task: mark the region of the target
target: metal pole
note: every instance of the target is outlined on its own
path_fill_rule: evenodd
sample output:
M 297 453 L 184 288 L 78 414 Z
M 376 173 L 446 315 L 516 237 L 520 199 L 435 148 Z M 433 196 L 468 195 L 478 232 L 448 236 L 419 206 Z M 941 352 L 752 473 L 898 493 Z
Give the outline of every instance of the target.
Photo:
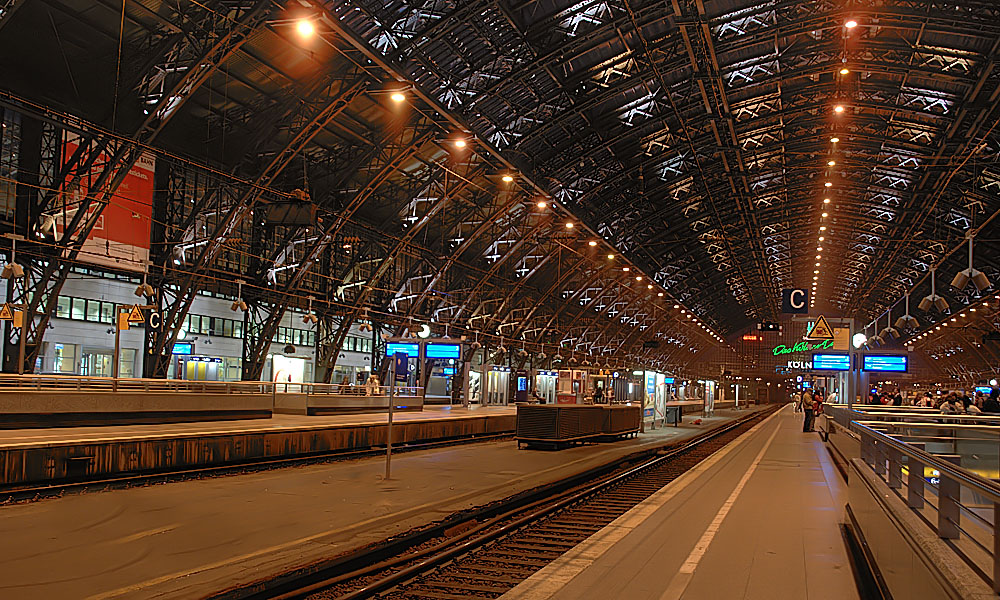
M 385 472 L 385 480 L 391 479 L 391 458 L 392 448 L 394 392 L 396 376 L 395 359 L 394 355 L 392 364 L 388 400 L 388 413 L 387 436 L 387 446 Z
M 26 309 L 22 309 L 21 330 L 19 337 L 19 349 L 18 372 L 19 376 L 24 374 L 25 352 L 25 341 L 28 329 L 28 322 L 27 324 L 28 312 Z

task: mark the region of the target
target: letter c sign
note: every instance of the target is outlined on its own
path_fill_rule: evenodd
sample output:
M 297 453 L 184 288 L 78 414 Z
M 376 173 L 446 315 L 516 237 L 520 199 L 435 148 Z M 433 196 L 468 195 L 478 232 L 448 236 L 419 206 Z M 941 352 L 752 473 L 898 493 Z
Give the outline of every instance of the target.
M 782 312 L 788 314 L 808 314 L 809 291 L 805 289 L 782 289 Z

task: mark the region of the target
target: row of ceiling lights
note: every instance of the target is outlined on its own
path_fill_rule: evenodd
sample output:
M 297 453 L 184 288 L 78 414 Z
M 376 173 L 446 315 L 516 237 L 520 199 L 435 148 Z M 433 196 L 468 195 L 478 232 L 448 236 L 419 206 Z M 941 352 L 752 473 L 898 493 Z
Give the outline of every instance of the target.
M 829 206 L 831 202 L 829 191 L 833 186 L 833 182 L 828 179 L 824 184 L 824 196 L 820 210 L 820 224 L 816 252 L 810 300 L 810 308 L 815 308 L 815 304 L 822 257 L 823 247 L 826 237 L 828 228 L 826 224 L 829 217 Z M 827 162 L 828 175 L 833 175 L 833 168 L 837 165 L 836 154 L 840 138 L 835 135 L 830 138 L 831 147 L 830 158 Z M 834 118 L 842 116 L 846 109 L 844 105 L 839 103 L 833 106 Z M 857 27 L 858 23 L 852 19 L 845 22 L 844 26 L 847 32 Z M 841 76 L 849 75 L 850 69 L 846 66 L 846 56 L 843 65 L 838 71 Z

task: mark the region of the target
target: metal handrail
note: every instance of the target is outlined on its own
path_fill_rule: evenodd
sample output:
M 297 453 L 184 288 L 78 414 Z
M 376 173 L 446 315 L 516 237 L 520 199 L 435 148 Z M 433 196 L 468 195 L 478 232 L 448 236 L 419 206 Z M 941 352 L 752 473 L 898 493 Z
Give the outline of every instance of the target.
M 960 468 L 925 451 L 915 448 L 888 435 L 858 422 L 853 423 L 861 433 L 870 435 L 876 440 L 927 466 L 942 473 L 946 473 L 951 477 L 989 498 L 994 502 L 1000 503 L 1000 485 L 990 480 Z

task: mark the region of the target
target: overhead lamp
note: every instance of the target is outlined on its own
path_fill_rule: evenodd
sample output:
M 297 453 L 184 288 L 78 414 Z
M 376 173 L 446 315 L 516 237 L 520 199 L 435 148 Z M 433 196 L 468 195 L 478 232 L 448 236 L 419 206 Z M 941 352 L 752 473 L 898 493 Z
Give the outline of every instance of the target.
M 567 229 L 571 229 L 574 227 L 574 223 L 572 222 L 567 222 L 566 221 L 565 226 Z
M 814 270 L 814 274 L 819 274 L 819 270 Z
M 828 217 L 828 213 L 825 212 L 821 214 L 822 219 L 823 218 L 827 218 Z
M 21 278 L 24 277 L 24 270 L 22 266 L 16 262 L 16 238 L 11 237 L 11 249 L 10 262 L 6 263 L 0 273 L 0 277 L 7 279 Z
M 403 102 L 407 97 L 401 92 L 396 92 L 392 93 L 390 97 L 394 102 L 399 103 Z
M 240 310 L 246 312 L 247 308 L 247 304 L 242 298 L 242 286 L 245 282 L 241 279 L 236 281 L 238 285 L 238 291 L 237 296 L 230 308 L 234 312 Z
M 609 260 L 613 260 L 615 257 L 615 255 L 613 254 L 608 254 L 607 257 Z
M 653 285 L 652 284 L 648 284 L 647 287 L 647 289 L 653 289 Z
M 538 201 L 536 204 L 536 205 L 539 209 L 543 209 L 547 208 L 547 203 L 544 201 Z
M 959 290 L 964 289 L 971 280 L 976 289 L 981 292 L 985 289 L 989 288 L 991 284 L 986 275 L 973 267 L 973 234 L 968 235 L 969 257 L 969 267 L 965 270 L 961 271 L 955 275 L 951 283 L 952 286 Z
M 592 240 L 588 242 L 589 247 L 590 246 L 593 247 L 597 246 L 597 242 L 593 240 Z
M 832 201 L 828 198 L 825 198 L 823 201 L 824 204 L 828 204 Z
M 839 72 L 840 72 L 841 75 L 845 75 L 850 73 L 850 72 L 849 68 L 845 67 L 842 67 Z
M 831 137 L 830 139 L 831 143 L 837 143 L 840 141 L 839 137 Z
M 851 29 L 856 28 L 858 24 L 855 20 L 851 19 L 852 20 L 848 20 L 845 24 L 846 29 Z
M 502 176 L 502 181 L 508 183 L 512 182 L 514 178 L 513 177 L 513 176 L 509 174 L 506 174 Z
M 825 239 L 824 236 L 820 236 L 818 239 L 818 241 L 822 242 L 826 240 Z
M 624 272 L 628 272 L 630 271 L 630 267 L 626 266 L 622 268 L 623 273 Z
M 637 276 L 635 277 L 636 281 L 641 282 L 643 279 L 643 277 L 641 276 Z
M 315 27 L 311 21 L 307 19 L 300 19 L 296 24 L 296 30 L 300 36 L 308 38 L 312 36 L 315 32 Z
M 454 143 L 454 145 L 458 148 L 465 148 L 467 144 L 465 140 L 463 139 L 456 139 Z
M 931 294 L 923 298 L 918 305 L 919 309 L 925 312 L 929 312 L 933 309 L 942 312 L 948 310 L 949 306 L 946 300 L 941 296 L 936 294 L 936 268 L 930 268 L 931 286 Z
M 839 114 L 844 112 L 845 109 L 843 105 L 836 105 L 834 108 L 834 112 Z
M 664 295 L 664 293 L 662 292 L 658 292 L 657 295 L 659 297 L 663 297 Z
M 827 162 L 828 166 L 834 166 L 836 165 L 836 161 L 835 160 L 831 160 Z
M 370 318 L 369 313 L 367 308 L 364 308 L 358 318 L 361 322 L 359 325 L 359 330 L 363 332 L 372 332 L 373 328 L 370 322 Z
M 313 313 L 312 308 L 313 296 L 308 296 L 308 312 L 304 315 L 302 319 L 303 323 L 308 324 L 314 324 L 318 322 L 318 317 Z
M 833 186 L 832 182 L 826 182 L 825 181 L 824 186 L 828 188 Z
M 900 330 L 915 329 L 920 325 L 916 318 L 909 314 L 909 294 L 905 294 L 905 314 L 897 319 L 894 326 Z

